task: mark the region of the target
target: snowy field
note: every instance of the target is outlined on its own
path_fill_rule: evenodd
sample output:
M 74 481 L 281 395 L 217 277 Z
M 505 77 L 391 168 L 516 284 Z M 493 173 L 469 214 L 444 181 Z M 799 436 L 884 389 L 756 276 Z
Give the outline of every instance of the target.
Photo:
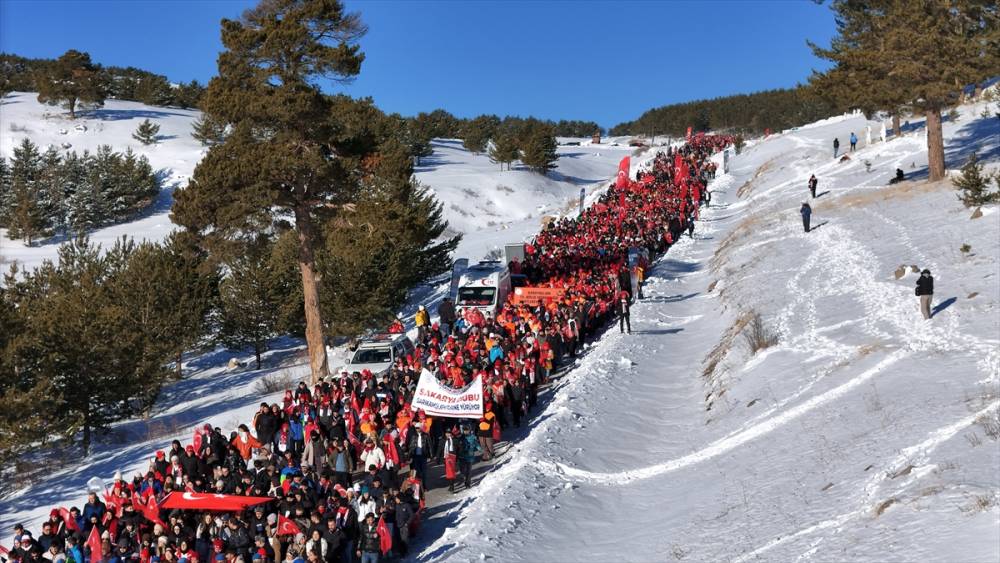
M 632 336 L 611 331 L 591 346 L 579 366 L 559 381 L 545 411 L 534 415 L 530 432 L 472 490 L 430 507 L 414 558 L 424 561 L 941 561 L 996 562 L 1000 557 L 1000 218 L 994 206 L 972 221 L 948 182 L 928 185 L 922 124 L 914 120 L 903 137 L 865 147 L 863 118 L 846 115 L 753 143 L 712 185 L 712 207 L 703 209 L 694 239 L 682 239 L 652 271 L 644 300 L 632 309 Z M 262 370 L 224 368 L 231 357 L 247 361 L 251 355 L 221 350 L 188 360 L 185 379 L 166 388 L 150 420 L 123 421 L 86 460 L 65 459 L 56 471 L 19 484 L 0 501 L 0 531 L 22 521 L 34 529 L 54 505 L 83 505 L 87 479 L 143 470 L 153 451 L 190 438 L 194 425 L 207 422 L 228 429 L 248 420 L 262 399 L 257 382 L 270 374 L 307 375 L 298 341 L 281 340 L 267 356 Z M 536 233 L 542 216 L 572 209 L 582 187 L 594 198 L 629 149 L 607 145 L 561 146 L 558 172 L 547 181 L 525 171 L 500 172 L 486 157 L 467 154 L 458 141 L 439 140 L 416 174 L 438 196 L 454 229 L 467 234 L 457 254 L 477 260 L 491 249 Z M 7 124 L 13 119 L 39 144 L 71 142 L 74 149 L 133 146 L 175 182 L 186 182 L 202 150 L 186 133 L 197 113 L 111 101 L 104 110 L 119 118 L 86 117 L 84 133 L 59 118 L 44 120 L 32 94 L 16 94 L 0 105 L 0 148 L 7 157 L 20 137 Z M 1000 126 L 968 105 L 957 122 L 944 124 L 949 169 L 957 169 L 973 149 L 995 167 L 1000 160 Z M 160 239 L 170 230 L 168 192 L 149 216 L 95 233 L 94 239 L 107 243 L 122 234 Z M 751 356 L 739 333 L 750 309 L 779 337 L 778 344 Z M 934 272 L 936 315 L 930 322 L 920 319 L 911 265 Z M 4 239 L 0 256 L 33 264 L 55 255 L 55 243 L 26 249 Z M 820 179 L 811 233 L 803 233 L 798 213 L 811 172 Z M 145 117 L 159 122 L 167 139 L 147 150 L 129 137 Z M 851 130 L 861 138 L 860 148 L 846 164 L 831 159 L 833 136 L 844 146 Z M 415 290 L 407 310 L 439 298 L 444 288 L 432 284 Z M 897 166 L 920 182 L 885 186 Z

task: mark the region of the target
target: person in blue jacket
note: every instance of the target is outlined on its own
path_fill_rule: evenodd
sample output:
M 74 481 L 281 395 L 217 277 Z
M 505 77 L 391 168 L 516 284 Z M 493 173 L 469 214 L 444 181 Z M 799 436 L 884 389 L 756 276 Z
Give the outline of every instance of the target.
M 850 151 L 853 152 L 856 150 L 856 146 L 858 141 L 857 137 L 854 132 L 851 132 L 850 137 Z

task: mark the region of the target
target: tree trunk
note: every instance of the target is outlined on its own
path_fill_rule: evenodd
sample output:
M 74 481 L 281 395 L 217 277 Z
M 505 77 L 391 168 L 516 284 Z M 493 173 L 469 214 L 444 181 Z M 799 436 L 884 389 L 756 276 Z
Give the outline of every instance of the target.
M 76 99 L 72 97 L 70 97 L 68 101 L 69 110 L 71 119 L 75 119 L 75 111 Z
M 308 353 L 310 358 L 311 380 L 313 385 L 317 384 L 320 377 L 328 376 L 328 365 L 315 269 L 315 260 L 313 248 L 314 234 L 314 227 L 308 209 L 301 205 L 295 209 L 296 225 L 299 238 L 299 264 L 302 277 L 304 301 L 304 309 L 306 320 L 306 337 Z
M 182 363 L 183 347 L 177 350 L 176 364 L 175 379 L 179 380 L 182 379 Z
M 262 348 L 263 348 L 262 344 L 259 340 L 258 342 L 256 342 L 254 347 L 255 351 L 256 361 L 256 366 L 257 370 L 261 370 L 261 358 Z
M 898 138 L 902 136 L 901 125 L 901 119 L 899 114 L 892 114 L 892 124 L 894 136 Z
M 945 175 L 945 162 L 941 115 L 939 109 L 934 109 L 926 111 L 927 142 L 928 154 L 929 181 L 938 181 L 944 179 Z

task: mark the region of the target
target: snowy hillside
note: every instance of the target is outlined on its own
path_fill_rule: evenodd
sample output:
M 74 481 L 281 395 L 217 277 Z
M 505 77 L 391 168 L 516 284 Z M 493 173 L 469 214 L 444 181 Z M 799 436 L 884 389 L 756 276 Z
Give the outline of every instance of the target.
M 1000 557 L 1000 214 L 992 207 L 976 220 L 960 205 L 949 183 L 885 185 L 897 166 L 918 180 L 926 163 L 922 123 L 912 123 L 907 137 L 865 147 L 863 117 L 838 117 L 760 142 L 734 159 L 730 174 L 714 181 L 712 206 L 704 211 L 694 237 L 673 248 L 652 272 L 645 300 L 632 308 L 633 335 L 606 334 L 567 377 L 523 441 L 465 497 L 430 518 L 421 560 L 478 561 L 844 561 L 997 561 Z M 1000 132 L 995 118 L 981 119 L 970 105 L 957 123 L 945 123 L 949 168 L 956 169 L 973 149 L 996 165 L 1000 155 Z M 935 316 L 928 322 L 920 317 L 911 266 L 930 269 L 936 277 Z M 742 335 L 751 310 L 760 313 L 764 327 L 778 334 L 778 344 L 751 355 Z M 811 233 L 804 233 L 797 208 L 808 196 L 806 181 L 813 172 L 820 180 Z M 832 160 L 832 138 L 845 140 L 853 129 L 863 139 L 849 163 Z
M 584 146 L 560 146 L 558 168 L 546 178 L 521 168 L 503 172 L 483 154 L 474 155 L 465 150 L 458 140 L 434 140 L 434 155 L 425 158 L 415 172 L 418 180 L 431 189 L 442 203 L 452 231 L 463 233 L 484 232 L 473 236 L 459 250 L 458 255 L 477 259 L 505 241 L 519 241 L 536 231 L 545 215 L 562 213 L 575 207 L 581 187 L 591 191 L 612 175 L 619 160 L 633 150 L 626 146 L 612 146 L 618 139 L 611 139 L 607 144 L 593 145 L 587 139 Z M 10 159 L 16 146 L 26 137 L 44 149 L 51 145 L 79 152 L 107 144 L 118 150 L 132 148 L 136 153 L 147 156 L 153 168 L 164 175 L 164 191 L 149 211 L 134 221 L 104 228 L 90 234 L 92 240 L 108 247 L 124 234 L 138 239 L 161 240 L 176 227 L 169 220 L 172 190 L 185 186 L 206 149 L 191 137 L 192 126 L 201 113 L 197 111 L 148 106 L 135 102 L 109 100 L 103 108 L 82 113 L 73 121 L 63 109 L 38 103 L 34 93 L 13 93 L 0 102 L 0 154 Z M 59 239 L 27 248 L 22 243 L 1 237 L 0 258 L 7 262 L 15 260 L 27 267 L 37 266 L 45 259 L 55 259 Z M 144 146 L 130 136 L 145 118 L 160 126 L 160 143 Z M 490 238 L 500 236 L 499 242 L 483 242 L 483 236 Z
M 85 149 L 94 152 L 100 145 L 110 145 L 115 151 L 123 151 L 127 148 L 147 157 L 152 167 L 164 176 L 163 191 L 150 209 L 134 221 L 107 227 L 90 234 L 92 240 L 107 247 L 124 234 L 140 240 L 162 240 L 174 227 L 169 219 L 172 191 L 185 185 L 205 150 L 191 135 L 192 125 L 199 115 L 198 111 L 148 106 L 135 102 L 108 100 L 103 108 L 80 113 L 73 121 L 62 108 L 39 104 L 34 93 L 12 93 L 0 101 L 0 155 L 11 159 L 15 147 L 26 137 L 43 149 L 52 146 L 82 153 Z M 59 240 L 50 241 L 28 248 L 20 241 L 11 241 L 3 234 L 0 238 L 0 262 L 17 261 L 25 267 L 32 268 L 56 256 Z M 130 136 L 145 118 L 159 125 L 160 142 L 146 147 Z

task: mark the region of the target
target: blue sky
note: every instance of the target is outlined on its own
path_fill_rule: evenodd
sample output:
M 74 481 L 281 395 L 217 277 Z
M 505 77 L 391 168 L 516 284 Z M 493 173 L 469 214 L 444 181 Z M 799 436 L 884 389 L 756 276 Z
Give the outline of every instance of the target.
M 382 109 L 407 115 L 443 108 L 463 118 L 483 113 L 593 120 L 606 127 L 634 118 L 649 108 L 675 102 L 793 85 L 806 79 L 812 68 L 824 68 L 804 44 L 807 38 L 826 45 L 835 30 L 830 9 L 807 1 L 604 2 L 560 1 L 450 1 L 422 2 L 346 0 L 349 9 L 360 11 L 370 30 L 360 43 L 367 57 L 360 77 L 343 91 L 354 96 L 372 96 Z M 31 57 L 55 57 L 70 48 L 88 51 L 95 61 L 106 65 L 135 66 L 165 75 L 173 81 L 207 80 L 216 72 L 215 61 L 220 48 L 219 19 L 237 17 L 253 1 L 235 0 L 101 0 L 0 0 L 0 50 Z

